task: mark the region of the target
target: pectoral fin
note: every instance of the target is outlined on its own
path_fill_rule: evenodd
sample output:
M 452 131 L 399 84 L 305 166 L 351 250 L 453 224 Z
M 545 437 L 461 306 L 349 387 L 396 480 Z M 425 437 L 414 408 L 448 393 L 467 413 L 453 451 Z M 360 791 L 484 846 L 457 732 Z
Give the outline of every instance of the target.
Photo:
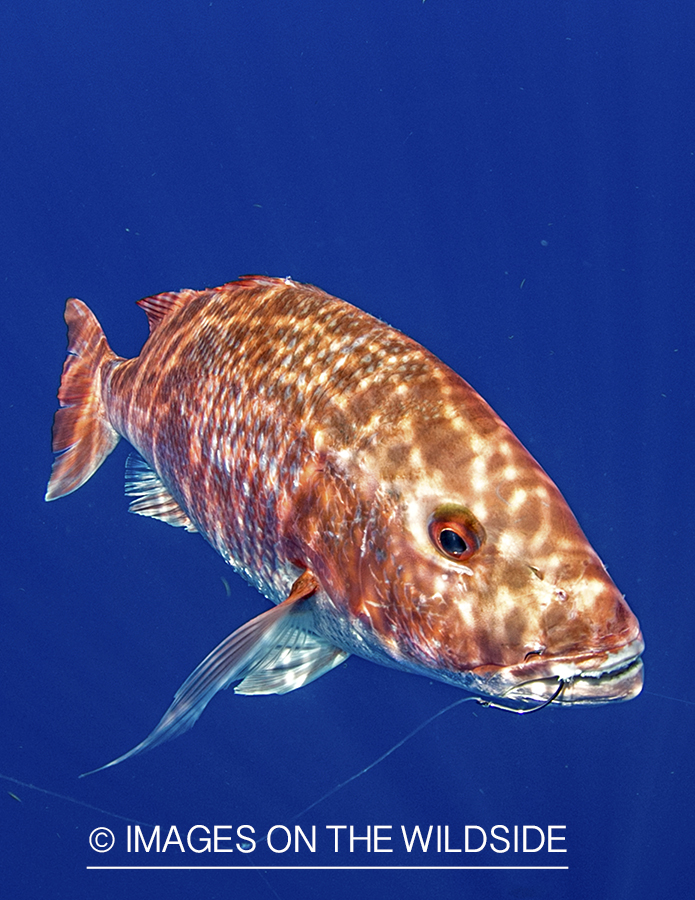
M 243 694 L 264 694 L 289 692 L 308 683 L 331 669 L 350 655 L 325 641 L 311 631 L 312 616 L 304 601 L 318 589 L 318 583 L 312 573 L 306 571 L 296 581 L 289 596 L 285 601 L 244 624 L 219 644 L 200 664 L 177 691 L 173 702 L 159 723 L 146 739 L 126 753 L 103 766 L 84 774 L 90 774 L 115 765 L 186 731 L 193 725 L 214 695 L 234 682 L 242 680 L 236 691 Z

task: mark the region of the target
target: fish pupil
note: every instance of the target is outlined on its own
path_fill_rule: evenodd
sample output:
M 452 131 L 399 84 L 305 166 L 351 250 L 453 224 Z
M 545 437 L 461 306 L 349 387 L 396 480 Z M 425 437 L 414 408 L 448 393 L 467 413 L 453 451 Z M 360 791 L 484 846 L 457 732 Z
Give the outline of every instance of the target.
M 464 555 L 468 549 L 466 542 L 454 529 L 444 528 L 439 535 L 440 544 L 445 553 L 456 557 Z

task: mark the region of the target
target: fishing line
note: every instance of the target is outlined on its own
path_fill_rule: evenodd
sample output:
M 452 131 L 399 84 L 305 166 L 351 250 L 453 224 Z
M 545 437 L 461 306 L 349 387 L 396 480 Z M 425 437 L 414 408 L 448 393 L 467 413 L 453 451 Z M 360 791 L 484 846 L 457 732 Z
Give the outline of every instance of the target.
M 467 696 L 456 701 L 440 710 L 421 723 L 407 734 L 389 749 L 365 767 L 359 771 L 336 785 L 287 821 L 287 825 L 291 824 L 355 780 L 368 772 L 386 759 L 427 726 L 440 717 L 463 703 L 480 699 L 473 696 Z M 265 843 L 266 837 L 255 842 L 258 844 Z
M 361 770 L 336 785 L 289 820 L 288 824 L 292 823 L 355 780 L 368 772 L 386 759 L 428 725 L 454 708 L 465 702 L 476 700 L 476 697 L 469 696 L 460 699 L 440 710 L 421 723 L 385 752 Z M 43 788 L 0 773 L 0 779 L 7 781 L 18 786 L 50 796 L 130 823 L 152 827 L 153 825 L 103 809 L 76 798 Z M 263 843 L 265 838 L 257 842 Z
M 421 723 L 385 752 L 364 768 L 336 785 L 290 819 L 287 824 L 291 824 L 355 780 L 368 772 L 386 759 L 426 727 L 441 716 L 465 702 L 474 701 L 484 707 L 489 707 L 521 715 L 540 711 L 559 699 L 571 680 L 559 679 L 557 688 L 548 699 L 535 706 L 524 708 L 516 708 L 476 696 L 467 696 L 456 701 L 440 710 Z M 255 843 L 260 844 L 265 842 L 267 838 L 262 838 Z
M 644 690 L 644 693 L 655 697 L 685 704 L 691 706 L 695 706 L 695 702 L 682 698 L 677 698 L 666 695 L 661 694 L 651 691 Z
M 463 697 L 443 708 L 418 725 L 389 749 L 359 771 L 336 785 L 290 819 L 287 824 L 295 822 L 308 812 L 381 763 L 435 720 L 465 702 L 474 701 L 485 707 L 499 708 L 519 714 L 537 711 L 545 707 L 558 698 L 566 683 L 561 681 L 556 693 L 541 705 L 530 709 L 514 709 L 473 696 Z M 0 779 L 28 790 L 38 792 L 65 802 L 71 803 L 116 819 L 138 825 L 154 828 L 152 824 L 118 814 L 70 796 L 46 789 L 5 774 L 0 773 Z M 651 691 L 643 692 L 657 698 L 682 703 L 689 706 L 695 706 L 693 701 L 661 694 Z M 264 842 L 264 838 L 256 842 L 260 844 Z M 11 794 L 16 799 L 21 799 Z
M 16 785 L 63 801 L 68 802 L 105 815 L 127 822 L 150 828 L 154 828 L 156 826 L 128 817 L 114 813 L 70 796 L 61 794 L 35 785 L 31 783 L 24 782 L 11 776 L 0 773 L 0 779 L 10 782 Z M 22 800 L 16 797 L 16 795 L 11 795 L 18 799 Z
M 498 704 L 490 703 L 474 696 L 466 696 L 453 702 L 426 719 L 368 765 L 336 785 L 290 819 L 287 824 L 295 822 L 305 814 L 384 761 L 421 731 L 433 722 L 453 709 L 465 702 L 476 701 L 485 706 L 492 706 L 503 709 L 509 709 Z M 18 786 L 47 795 L 126 822 L 148 827 L 155 827 L 150 824 L 111 812 L 73 797 L 43 788 L 0 773 L 0 778 Z M 525 712 L 530 712 L 545 707 L 557 697 L 565 683 L 561 682 L 557 692 L 547 701 L 541 705 Z M 519 713 L 524 710 L 512 710 Z M 257 842 L 263 843 L 265 838 Z

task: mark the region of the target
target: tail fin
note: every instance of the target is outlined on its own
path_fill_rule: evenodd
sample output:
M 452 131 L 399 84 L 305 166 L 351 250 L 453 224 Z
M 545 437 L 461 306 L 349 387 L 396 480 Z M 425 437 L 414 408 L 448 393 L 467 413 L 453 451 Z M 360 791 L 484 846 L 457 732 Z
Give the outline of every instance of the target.
M 66 306 L 65 319 L 68 326 L 68 355 L 64 365 L 58 397 L 61 407 L 55 414 L 53 428 L 53 451 L 58 454 L 53 465 L 45 499 L 49 501 L 75 491 L 92 476 L 119 441 L 119 436 L 108 420 L 101 389 L 102 373 L 107 364 L 118 359 L 109 346 L 100 324 L 86 305 L 79 300 L 69 299 Z

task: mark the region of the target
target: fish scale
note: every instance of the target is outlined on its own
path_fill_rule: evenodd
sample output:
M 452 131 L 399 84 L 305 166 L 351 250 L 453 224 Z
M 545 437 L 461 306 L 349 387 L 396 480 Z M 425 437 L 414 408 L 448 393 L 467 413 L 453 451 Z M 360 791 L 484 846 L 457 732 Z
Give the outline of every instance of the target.
M 216 692 L 235 682 L 238 693 L 284 693 L 316 679 L 354 653 L 375 662 L 446 681 L 483 697 L 503 697 L 523 708 L 538 702 L 567 706 L 629 699 L 641 690 L 643 641 L 638 623 L 550 478 L 473 388 L 419 344 L 364 312 L 312 286 L 283 279 L 249 276 L 214 289 L 160 294 L 138 302 L 148 316 L 151 334 L 138 357 L 127 361 L 113 354 L 94 315 L 80 300 L 67 301 L 68 349 L 54 425 L 55 460 L 47 494 L 49 501 L 78 489 L 96 470 L 123 436 L 141 456 L 128 464 L 126 485 L 131 511 L 200 532 L 223 557 L 275 605 L 225 638 L 184 682 L 159 724 L 143 742 L 108 765 L 116 764 L 189 728 Z

